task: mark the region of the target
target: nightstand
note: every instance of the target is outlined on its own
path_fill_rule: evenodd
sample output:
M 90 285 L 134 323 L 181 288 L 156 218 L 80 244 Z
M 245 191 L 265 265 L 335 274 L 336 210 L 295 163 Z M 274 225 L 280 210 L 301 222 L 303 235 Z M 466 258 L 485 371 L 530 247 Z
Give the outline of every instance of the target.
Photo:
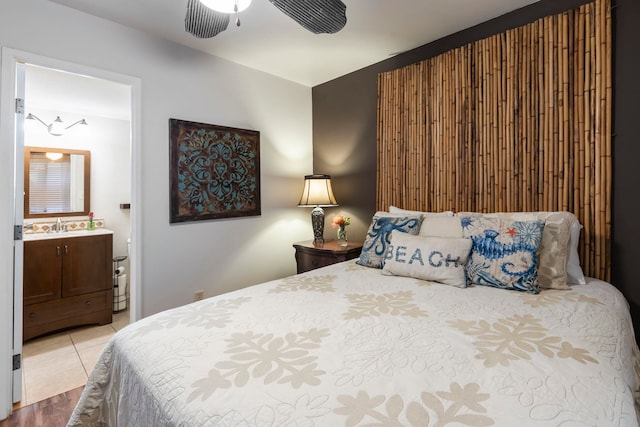
M 353 259 L 359 257 L 363 244 L 360 242 L 353 242 L 349 241 L 347 246 L 338 246 L 337 241 L 334 240 L 316 245 L 311 241 L 299 242 L 292 244 L 296 251 L 295 256 L 297 264 L 297 274 L 340 262 Z

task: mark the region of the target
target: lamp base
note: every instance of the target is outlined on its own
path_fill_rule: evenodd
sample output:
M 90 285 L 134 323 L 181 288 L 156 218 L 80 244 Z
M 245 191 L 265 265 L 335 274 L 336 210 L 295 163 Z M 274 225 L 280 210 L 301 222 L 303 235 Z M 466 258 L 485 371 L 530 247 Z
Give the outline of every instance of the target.
M 314 234 L 314 244 L 320 243 L 324 243 L 324 227 L 325 217 L 324 212 L 322 208 L 317 206 L 311 211 L 311 218 L 312 226 Z

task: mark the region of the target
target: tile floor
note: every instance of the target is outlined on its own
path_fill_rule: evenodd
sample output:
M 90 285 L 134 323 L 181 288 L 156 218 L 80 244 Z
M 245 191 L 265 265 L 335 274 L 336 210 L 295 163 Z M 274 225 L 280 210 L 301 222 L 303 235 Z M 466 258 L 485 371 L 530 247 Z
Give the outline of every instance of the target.
M 23 379 L 22 400 L 14 405 L 14 409 L 29 405 L 86 384 L 88 377 L 105 345 L 116 332 L 129 324 L 129 310 L 113 314 L 113 323 L 108 325 L 76 328 L 56 334 L 34 339 L 29 341 L 23 345 L 23 364 L 22 375 Z

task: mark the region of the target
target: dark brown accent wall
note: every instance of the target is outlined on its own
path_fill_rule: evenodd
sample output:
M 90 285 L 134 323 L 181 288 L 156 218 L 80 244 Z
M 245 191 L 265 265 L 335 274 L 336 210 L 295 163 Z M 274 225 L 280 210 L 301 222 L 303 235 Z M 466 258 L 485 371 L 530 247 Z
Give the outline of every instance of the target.
M 637 341 L 640 333 L 640 163 L 640 0 L 615 0 L 614 19 L 614 109 L 613 162 L 612 281 L 625 295 L 631 304 Z
M 312 89 L 313 105 L 314 172 L 331 174 L 335 193 L 343 208 L 367 224 L 375 211 L 377 74 L 430 58 L 470 42 L 526 24 L 542 17 L 577 7 L 588 2 L 584 0 L 542 0 L 531 5 L 462 31 L 318 86 Z M 632 305 L 632 312 L 637 319 L 636 331 L 640 331 L 640 278 L 634 267 L 640 260 L 640 169 L 640 48 L 640 0 L 614 0 L 614 112 L 613 167 L 612 282 L 621 290 Z M 350 234 L 350 238 L 362 239 L 365 235 L 354 235 Z

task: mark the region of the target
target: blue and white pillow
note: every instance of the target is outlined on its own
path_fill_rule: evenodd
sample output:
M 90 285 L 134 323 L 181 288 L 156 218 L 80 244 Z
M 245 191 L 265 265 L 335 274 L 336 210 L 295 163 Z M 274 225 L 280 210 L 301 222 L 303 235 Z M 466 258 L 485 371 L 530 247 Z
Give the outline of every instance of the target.
M 462 288 L 467 287 L 465 269 L 472 244 L 471 239 L 459 238 L 427 237 L 411 235 L 394 230 L 391 234 L 391 244 L 386 256 L 382 274 L 410 277 L 422 280 L 431 281 Z
M 378 268 L 383 268 L 385 257 L 390 244 L 390 236 L 392 231 L 396 230 L 414 235 L 417 235 L 420 229 L 421 217 L 417 216 L 389 217 L 386 216 L 382 217 L 374 216 L 371 224 L 368 230 L 359 259 L 356 263 L 363 266 Z
M 467 278 L 470 283 L 537 294 L 539 290 L 537 279 L 538 253 L 544 227 L 544 221 L 517 221 L 479 216 L 460 216 L 464 237 L 473 241 L 470 257 L 466 266 Z

